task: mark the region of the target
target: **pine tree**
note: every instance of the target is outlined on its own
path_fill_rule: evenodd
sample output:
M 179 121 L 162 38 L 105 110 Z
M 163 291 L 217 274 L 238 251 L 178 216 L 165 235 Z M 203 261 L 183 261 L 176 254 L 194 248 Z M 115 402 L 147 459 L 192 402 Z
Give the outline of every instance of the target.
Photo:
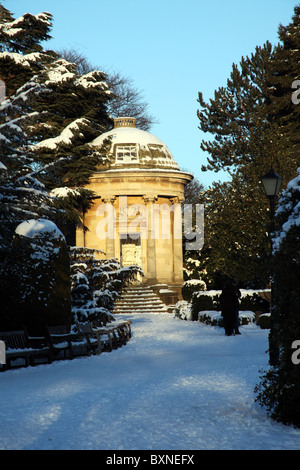
M 1 316 L 0 321 L 2 329 L 20 329 L 26 323 L 31 326 L 50 319 L 46 313 L 68 315 L 70 288 L 66 277 L 69 267 L 69 260 L 66 254 L 66 244 L 63 238 L 58 242 L 41 236 L 34 240 L 30 237 L 17 234 L 18 227 L 30 220 L 34 222 L 41 219 L 44 224 L 55 218 L 56 212 L 45 186 L 36 176 L 44 169 L 33 171 L 34 160 L 29 147 L 28 129 L 39 116 L 33 105 L 37 94 L 43 90 L 43 85 L 33 76 L 27 80 L 31 75 L 30 69 L 32 63 L 34 71 L 39 67 L 40 53 L 22 55 L 17 52 L 1 52 L 0 59 L 3 74 L 1 76 L 7 86 L 7 96 L 0 105 L 0 147 L 1 153 L 0 176 L 0 220 L 1 224 L 0 235 L 0 276 L 2 280 L 0 287 Z M 33 18 L 25 15 L 19 21 L 13 21 L 10 13 L 1 7 L 3 22 L 0 26 L 1 38 L 6 47 L 11 50 L 27 50 L 29 44 L 35 51 L 39 50 L 39 42 L 45 38 L 45 15 L 38 15 Z M 19 81 L 22 67 L 24 67 L 23 83 Z M 24 35 L 20 33 L 21 28 L 16 28 L 16 24 L 25 28 Z M 13 82 L 8 85 L 7 80 L 11 73 Z M 32 30 L 40 24 L 42 32 Z M 66 289 L 62 286 L 66 280 Z M 55 230 L 57 225 L 51 223 Z M 57 257 L 58 251 L 62 256 Z M 22 48 L 22 37 L 24 42 Z
M 258 192 L 251 191 L 251 185 L 245 187 L 242 180 L 237 173 L 230 182 L 214 183 L 212 187 L 201 193 L 200 202 L 204 204 L 205 214 L 204 245 L 200 253 L 199 261 L 202 269 L 205 273 L 202 277 L 210 288 L 222 288 L 226 277 L 234 278 L 241 288 L 258 288 L 269 283 L 269 271 L 268 266 L 270 255 L 270 247 L 264 224 L 260 224 L 260 219 L 264 217 L 265 211 L 265 201 Z M 253 221 L 257 222 L 253 229 Z
M 4 258 L 11 242 L 16 226 L 26 218 L 54 215 L 49 196 L 44 186 L 32 172 L 33 157 L 28 150 L 28 137 L 25 131 L 25 127 L 31 125 L 37 117 L 37 112 L 33 110 L 31 104 L 34 95 L 41 91 L 41 85 L 35 81 L 29 81 L 19 88 L 15 81 L 12 88 L 16 88 L 12 96 L 12 90 L 8 85 L 7 78 L 12 72 L 11 64 L 15 63 L 15 72 L 11 75 L 17 77 L 20 70 L 19 63 L 9 58 L 9 54 L 20 57 L 18 53 L 11 53 L 1 52 L 0 56 L 1 70 L 0 78 L 4 81 L 6 88 L 6 98 L 0 104 L 0 145 L 2 169 L 0 173 L 0 188 L 1 200 L 0 217 L 1 221 L 0 240 L 0 262 Z M 49 27 L 48 20 L 49 16 L 41 15 L 40 19 L 21 18 L 19 22 L 14 21 L 9 11 L 0 5 L 1 22 L 0 27 L 1 48 L 6 47 L 10 50 L 22 49 L 21 36 L 27 45 L 31 40 L 32 47 L 37 51 L 40 47 L 39 42 L 43 40 Z M 25 70 L 36 63 L 38 55 L 34 54 L 25 66 Z M 32 24 L 41 25 L 40 32 L 32 33 L 31 39 L 29 39 Z M 20 24 L 24 26 L 25 32 L 22 37 Z M 35 38 L 35 48 L 33 39 Z
M 111 96 L 104 74 L 97 70 L 81 75 L 76 72 L 76 66 L 59 57 L 57 53 L 43 50 L 40 43 L 50 37 L 51 23 L 51 15 L 47 13 L 34 16 L 27 14 L 16 20 L 2 7 L 3 24 L 0 29 L 2 42 L 1 46 L 3 51 L 0 55 L 0 79 L 5 83 L 8 100 L 6 107 L 7 114 L 11 120 L 22 117 L 23 123 L 22 128 L 27 137 L 27 152 L 30 151 L 32 160 L 31 168 L 48 190 L 58 187 L 69 187 L 77 189 L 76 207 L 72 206 L 74 199 L 65 197 L 63 201 L 55 198 L 54 202 L 59 209 L 58 215 L 62 214 L 61 208 L 67 211 L 57 222 L 65 233 L 69 232 L 67 220 L 73 225 L 82 226 L 82 211 L 91 204 L 92 192 L 81 189 L 102 159 L 102 154 L 89 146 L 90 141 L 111 126 L 112 122 L 107 113 L 107 104 Z M 28 39 L 30 30 L 32 41 Z
M 22 329 L 25 325 L 30 334 L 43 335 L 45 325 L 71 324 L 70 273 L 70 265 L 69 254 L 65 239 L 54 223 L 46 219 L 40 219 L 30 219 L 23 222 L 16 227 L 15 233 L 5 259 L 0 268 L 1 283 L 0 288 L 0 298 L 1 306 L 0 321 L 1 329 L 6 331 Z
M 99 71 L 94 71 L 81 76 L 77 75 L 75 65 L 68 62 L 63 59 L 58 59 L 48 65 L 38 78 L 46 85 L 47 90 L 39 95 L 35 108 L 42 113 L 42 119 L 31 130 L 31 138 L 37 163 L 47 163 L 60 160 L 61 164 L 59 170 L 52 181 L 47 182 L 54 187 L 61 185 L 72 187 L 81 186 L 87 182 L 90 175 L 94 172 L 100 157 L 93 155 L 93 151 L 89 145 L 93 139 L 107 129 L 112 122 L 108 116 L 106 104 L 110 97 L 111 93 L 105 81 L 104 75 Z
M 1 5 L 0 6 L 0 41 L 1 45 L 0 50 L 10 51 L 9 52 L 26 54 L 30 52 L 37 52 L 43 50 L 40 43 L 43 41 L 51 39 L 50 33 L 52 15 L 46 12 L 35 15 L 28 13 L 17 19 L 14 19 L 10 11 Z
M 280 28 L 279 37 L 285 44 L 274 47 L 268 42 L 262 47 L 258 47 L 250 57 L 242 58 L 238 67 L 234 64 L 226 86 L 217 90 L 213 99 L 207 104 L 199 92 L 200 107 L 198 114 L 201 130 L 210 133 L 214 138 L 209 141 L 202 141 L 201 148 L 208 153 L 208 163 L 202 170 L 226 170 L 231 178 L 230 182 L 223 187 L 224 197 L 220 194 L 221 186 L 216 184 L 203 202 L 208 204 L 206 211 L 210 211 L 211 222 L 215 227 L 219 227 L 223 242 L 209 231 L 209 222 L 206 226 L 206 236 L 210 257 L 216 260 L 215 269 L 232 276 L 234 270 L 238 276 L 238 266 L 244 265 L 244 273 L 248 275 L 248 285 L 264 282 L 269 278 L 268 263 L 263 261 L 270 246 L 265 233 L 269 231 L 268 221 L 269 204 L 263 192 L 260 179 L 272 166 L 283 178 L 283 189 L 291 178 L 295 176 L 299 160 L 298 151 L 294 151 L 299 138 L 298 117 L 299 108 L 291 104 L 291 85 L 296 76 L 292 76 L 290 63 L 297 52 L 299 9 L 295 8 L 297 18 L 294 18 L 294 27 Z M 214 212 L 209 209 L 213 196 L 220 206 L 213 204 Z M 297 38 L 291 43 L 292 30 Z
M 142 93 L 134 84 L 133 80 L 129 77 L 124 77 L 118 72 L 106 72 L 106 78 L 109 88 L 112 92 L 112 98 L 108 103 L 108 114 L 114 118 L 125 116 L 130 116 L 136 118 L 136 124 L 138 128 L 147 131 L 157 122 L 155 118 L 149 114 L 148 109 L 149 105 L 144 99 Z M 57 51 L 59 55 L 68 61 L 76 64 L 77 73 L 82 74 L 86 74 L 100 67 L 93 67 L 86 57 L 75 49 Z
M 290 162 L 294 162 L 294 166 L 290 174 L 290 178 L 296 175 L 297 168 L 300 164 L 300 152 L 299 148 L 300 134 L 300 116 L 299 95 L 300 77 L 298 64 L 300 60 L 300 4 L 294 8 L 294 14 L 290 23 L 286 26 L 280 25 L 278 33 L 279 35 L 280 43 L 276 49 L 274 57 L 270 64 L 266 78 L 268 86 L 267 108 L 269 119 L 279 125 L 280 129 L 281 138 L 284 142 L 284 154 L 286 158 L 286 163 Z

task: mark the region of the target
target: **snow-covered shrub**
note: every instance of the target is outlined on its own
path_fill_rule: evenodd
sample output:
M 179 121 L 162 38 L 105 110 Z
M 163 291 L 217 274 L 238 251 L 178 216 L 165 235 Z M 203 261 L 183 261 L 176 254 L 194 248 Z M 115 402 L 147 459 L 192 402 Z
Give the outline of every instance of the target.
M 204 292 L 195 292 L 192 296 L 191 304 L 192 318 L 193 322 L 198 320 L 198 313 L 201 311 L 208 311 L 219 310 L 219 298 L 222 291 L 208 291 Z
M 267 289 L 260 291 L 241 289 L 240 308 L 242 310 L 250 310 L 256 312 L 262 312 L 264 313 L 269 312 L 270 306 L 270 301 L 267 300 L 267 297 L 270 296 L 271 290 Z M 259 292 L 264 293 L 264 296 L 262 297 Z
M 90 321 L 111 321 L 113 318 L 111 314 L 116 299 L 124 285 L 135 276 L 137 272 L 141 273 L 141 269 L 137 266 L 121 267 L 117 260 L 113 259 L 105 260 L 96 259 L 95 254 L 100 251 L 86 248 L 72 247 L 70 251 L 71 253 L 71 300 L 72 304 L 73 324 L 77 321 L 81 322 Z
M 220 311 L 210 310 L 206 311 L 200 311 L 198 314 L 198 321 L 205 324 L 213 326 L 223 326 L 223 319 Z
M 208 325 L 217 326 L 223 327 L 223 318 L 221 314 L 221 311 L 212 310 L 210 311 L 202 311 L 198 313 L 198 321 L 204 323 Z M 240 325 L 246 325 L 254 322 L 255 320 L 255 316 L 254 312 L 248 311 L 240 311 L 239 313 L 239 317 Z
M 191 320 L 191 307 L 188 301 L 183 300 L 178 302 L 177 302 L 174 309 L 174 313 L 175 317 L 180 319 L 183 320 Z
M 205 282 L 199 279 L 190 279 L 192 280 L 185 281 L 182 286 L 182 295 L 183 299 L 190 302 L 192 297 L 192 294 L 195 292 L 202 291 L 206 291 L 206 286 Z
M 266 298 L 270 291 L 269 289 L 261 290 L 255 290 L 241 289 L 240 308 L 241 311 L 246 311 L 259 312 L 264 313 L 269 311 L 270 305 Z M 209 291 L 201 292 L 197 292 L 192 295 L 191 305 L 192 313 L 192 318 L 195 322 L 198 318 L 198 313 L 201 311 L 211 311 L 220 310 L 220 300 L 221 290 L 211 290 Z M 262 298 L 261 293 L 265 294 Z
M 69 254 L 64 237 L 53 222 L 45 219 L 31 219 L 20 224 L 16 229 L 12 244 L 0 272 L 1 278 L 0 293 L 1 303 L 0 324 L 2 330 L 13 330 L 22 329 L 25 324 L 30 333 L 43 334 L 45 325 L 71 324 L 70 284 L 70 269 Z
M 270 327 L 271 318 L 271 314 L 269 313 L 265 313 L 260 315 L 259 314 L 258 322 L 261 329 L 269 329 Z

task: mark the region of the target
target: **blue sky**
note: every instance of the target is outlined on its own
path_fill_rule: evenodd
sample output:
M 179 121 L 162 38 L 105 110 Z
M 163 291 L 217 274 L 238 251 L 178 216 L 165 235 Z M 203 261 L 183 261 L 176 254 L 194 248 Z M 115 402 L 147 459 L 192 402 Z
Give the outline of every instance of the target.
M 268 40 L 275 45 L 278 41 L 277 29 L 281 22 L 284 26 L 290 22 L 294 7 L 299 3 L 295 0 L 132 0 L 116 0 L 112 1 L 94 0 L 5 0 L 4 5 L 16 18 L 27 12 L 36 14 L 46 10 L 54 16 L 53 39 L 43 46 L 48 49 L 78 49 L 95 67 L 109 71 L 117 71 L 132 78 L 136 87 L 143 91 L 144 98 L 149 104 L 149 112 L 160 122 L 152 127 L 151 132 L 167 144 L 178 164 L 195 175 L 206 187 L 214 180 L 224 179 L 223 174 L 211 172 L 201 173 L 201 165 L 206 162 L 206 154 L 199 149 L 201 140 L 207 137 L 198 130 L 197 107 L 198 92 L 202 91 L 206 100 L 212 97 L 215 89 L 225 85 L 233 64 L 239 62 L 242 56 L 251 55 L 257 45 L 262 45 Z

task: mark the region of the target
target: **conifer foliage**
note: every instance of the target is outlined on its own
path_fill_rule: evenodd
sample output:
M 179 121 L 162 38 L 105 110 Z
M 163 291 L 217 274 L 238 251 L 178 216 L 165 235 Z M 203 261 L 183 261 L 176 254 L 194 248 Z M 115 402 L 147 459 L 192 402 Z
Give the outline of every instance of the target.
M 30 219 L 18 225 L 10 248 L 4 261 L 0 267 L 1 283 L 0 289 L 1 307 L 0 325 L 2 330 L 10 330 L 23 329 L 25 324 L 30 334 L 43 335 L 45 325 L 71 324 L 70 281 L 70 270 L 69 255 L 65 239 L 54 223 L 46 219 Z
M 274 266 L 273 306 L 272 315 L 274 324 L 272 341 L 277 350 L 276 362 L 263 378 L 256 390 L 258 392 L 257 401 L 266 407 L 273 418 L 286 424 L 290 424 L 300 427 L 300 408 L 299 404 L 300 388 L 299 371 L 300 363 L 299 359 L 300 333 L 300 313 L 299 309 L 300 301 L 299 281 L 300 277 L 300 167 L 297 176 L 289 183 L 281 198 L 276 215 L 280 229 L 276 232 L 273 240 Z
M 58 187 L 67 187 L 78 188 L 83 208 L 89 204 L 92 193 L 81 189 L 95 169 L 101 158 L 101 153 L 94 154 L 89 144 L 91 140 L 106 130 L 112 123 L 107 111 L 107 104 L 112 94 L 107 84 L 105 75 L 100 71 L 93 71 L 80 75 L 76 70 L 76 65 L 64 60 L 56 52 L 43 50 L 41 43 L 49 38 L 52 25 L 52 16 L 48 12 L 37 15 L 24 14 L 20 19 L 14 19 L 9 11 L 1 5 L 0 34 L 0 78 L 6 87 L 6 101 L 2 105 L 2 122 L 10 121 L 10 128 L 15 124 L 22 124 L 21 128 L 26 141 L 26 154 L 31 156 L 31 168 L 48 190 Z M 71 200 L 67 213 L 72 221 L 80 225 L 80 211 L 73 210 Z M 21 149 L 20 142 L 16 142 L 15 148 Z M 67 204 L 66 198 L 64 204 L 65 208 Z
M 206 243 L 201 256 L 205 261 L 208 253 L 223 274 L 233 277 L 244 287 L 264 287 L 270 276 L 268 254 L 270 246 L 266 232 L 269 232 L 269 203 L 262 189 L 261 178 L 272 167 L 283 179 L 283 189 L 297 173 L 297 169 L 300 164 L 299 149 L 299 117 L 300 107 L 294 104 L 291 98 L 293 91 L 292 84 L 300 78 L 298 69 L 300 44 L 300 7 L 298 6 L 290 24 L 279 28 L 279 44 L 273 47 L 268 41 L 261 47 L 257 47 L 251 56 L 243 57 L 238 65 L 234 64 L 226 86 L 215 91 L 214 98 L 206 102 L 199 92 L 199 128 L 205 133 L 209 133 L 211 138 L 202 141 L 201 148 L 208 154 L 207 163 L 201 169 L 217 171 L 223 170 L 227 171 L 230 181 L 223 184 L 217 183 L 208 189 L 201 202 L 205 204 L 209 222 L 206 227 Z M 212 285 L 216 282 L 216 278 L 209 276 Z
M 18 88 L 17 79 L 19 72 L 19 63 L 7 58 L 9 54 L 19 58 L 24 57 L 16 53 L 0 52 L 0 77 L 6 88 L 6 98 L 0 104 L 0 150 L 1 154 L 0 175 L 0 220 L 1 224 L 0 237 L 0 263 L 2 262 L 10 246 L 16 226 L 25 219 L 39 217 L 53 217 L 55 213 L 48 193 L 45 187 L 33 172 L 33 158 L 28 148 L 28 137 L 24 127 L 31 125 L 37 117 L 37 112 L 33 110 L 31 103 L 33 98 L 40 90 L 40 85 L 35 81 L 30 81 Z M 4 46 L 9 50 L 19 50 L 21 38 L 20 32 L 22 21 L 15 23 L 7 10 L 0 6 L 0 12 L 2 23 L 0 23 L 1 41 L 0 46 L 3 51 Z M 35 50 L 39 49 L 39 43 L 45 36 L 45 17 L 43 16 L 34 24 L 42 24 L 42 35 L 34 34 L 36 47 L 32 46 Z M 12 76 L 14 94 L 9 98 L 12 89 L 8 86 L 7 76 Z M 34 52 L 30 63 L 35 64 L 37 56 Z M 14 73 L 10 66 L 13 61 L 15 65 Z M 19 40 L 14 39 L 16 34 Z M 16 24 L 20 25 L 16 29 Z M 49 28 L 47 19 L 47 28 Z
M 80 225 L 81 214 L 91 203 L 92 192 L 83 187 L 102 159 L 101 151 L 96 154 L 89 144 L 94 138 L 110 127 L 112 123 L 107 111 L 107 104 L 111 96 L 105 75 L 100 71 L 91 71 L 82 74 L 78 73 L 76 65 L 62 58 L 56 52 L 43 50 L 41 43 L 50 38 L 52 19 L 50 12 L 36 15 L 26 14 L 16 20 L 9 11 L 0 4 L 0 80 L 5 86 L 6 95 L 0 104 L 0 148 L 1 152 L 0 171 L 0 274 L 2 281 L 0 288 L 0 329 L 18 329 L 26 325 L 32 333 L 42 333 L 44 325 L 71 324 L 73 319 L 94 320 L 112 309 L 113 301 L 123 282 L 131 277 L 136 268 L 120 268 L 116 261 L 97 262 L 91 253 L 86 257 L 85 262 L 72 264 L 72 287 L 70 275 L 70 258 L 65 238 L 70 224 Z M 71 311 L 71 300 L 75 310 Z
M 0 104 L 0 149 L 1 153 L 0 176 L 0 220 L 1 224 L 0 235 L 0 274 L 2 282 L 0 286 L 1 318 L 0 316 L 1 329 L 22 329 L 25 323 L 31 332 L 41 332 L 41 325 L 70 320 L 70 296 L 69 259 L 65 239 L 51 220 L 56 218 L 56 212 L 46 187 L 39 179 L 42 168 L 34 168 L 34 159 L 30 148 L 29 129 L 40 116 L 34 105 L 36 98 L 44 88 L 35 75 L 40 66 L 41 50 L 40 42 L 49 37 L 51 15 L 47 14 L 35 15 L 26 15 L 15 21 L 7 10 L 0 6 L 1 23 L 0 28 L 1 51 L 0 56 L 0 77 L 6 88 L 6 96 Z M 28 237 L 28 231 L 18 231 L 25 225 L 46 227 L 51 230 L 36 231 Z
M 72 308 L 72 320 L 74 324 L 78 321 L 83 322 L 89 321 L 94 322 L 100 321 L 105 323 L 113 318 L 111 314 L 115 300 L 124 285 L 135 277 L 136 273 L 142 273 L 141 269 L 137 266 L 121 267 L 117 260 L 113 259 L 107 260 L 95 258 L 101 254 L 99 250 L 77 247 L 71 247 L 71 274 L 72 284 L 71 288 Z

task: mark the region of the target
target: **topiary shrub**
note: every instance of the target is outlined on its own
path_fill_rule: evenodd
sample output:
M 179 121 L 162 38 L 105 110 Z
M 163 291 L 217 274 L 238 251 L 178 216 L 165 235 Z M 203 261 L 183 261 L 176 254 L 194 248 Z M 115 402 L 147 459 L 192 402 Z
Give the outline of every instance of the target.
M 196 292 L 202 291 L 206 291 L 206 285 L 204 281 L 196 279 L 192 279 L 194 280 L 189 280 L 184 282 L 182 286 L 182 295 L 183 299 L 189 302 L 191 301 L 193 293 Z
M 100 321 L 105 323 L 113 320 L 112 312 L 114 305 L 116 299 L 124 285 L 135 277 L 137 273 L 144 275 L 140 267 L 136 266 L 121 267 L 116 259 L 102 260 L 95 257 L 99 250 L 79 247 L 71 247 L 71 281 L 72 323 L 75 328 L 76 320 L 83 323 L 87 321 L 96 322 Z
M 270 313 L 264 313 L 266 314 L 261 314 L 258 319 L 258 323 L 261 329 L 270 329 L 271 320 L 271 316 Z
M 191 307 L 192 317 L 193 322 L 198 320 L 198 313 L 201 311 L 206 311 L 219 310 L 219 298 L 222 291 L 209 291 L 205 292 L 197 292 L 192 295 Z

